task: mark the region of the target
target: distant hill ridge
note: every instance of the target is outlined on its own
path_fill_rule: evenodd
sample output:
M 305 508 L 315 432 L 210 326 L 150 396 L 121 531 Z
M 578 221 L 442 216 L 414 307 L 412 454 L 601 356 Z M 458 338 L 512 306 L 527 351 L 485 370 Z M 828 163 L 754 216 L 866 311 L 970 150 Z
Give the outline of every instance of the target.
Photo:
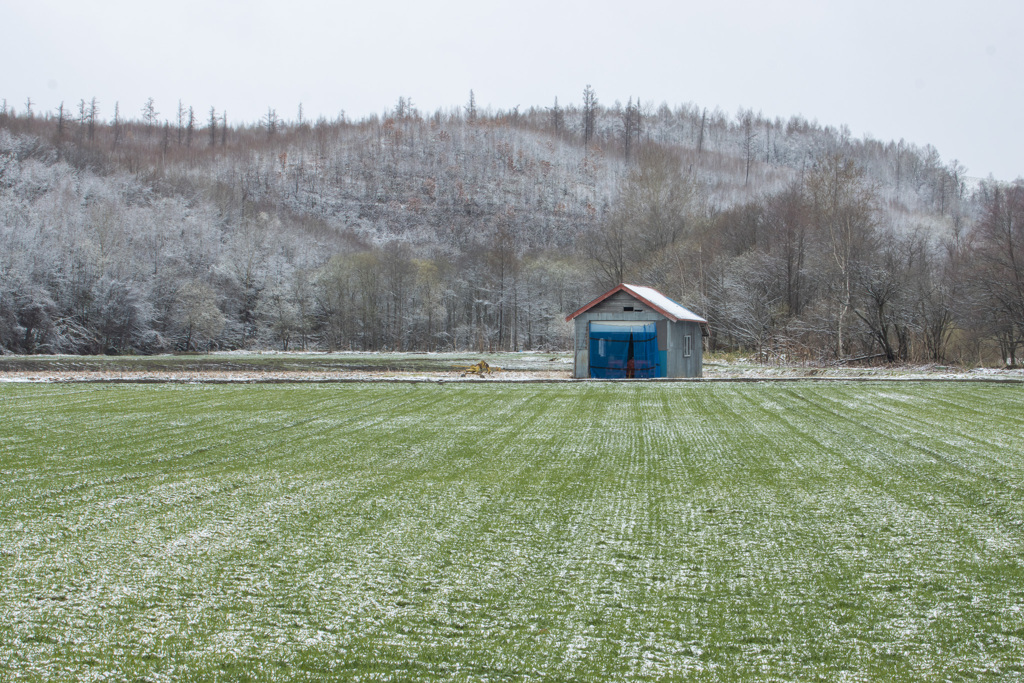
M 830 281 L 822 202 L 826 169 L 845 176 L 846 200 L 864 204 L 873 264 L 885 234 L 925 241 L 930 253 L 982 222 L 998 182 L 971 180 L 957 162 L 944 163 L 934 147 L 851 138 L 847 131 L 793 117 L 785 121 L 742 110 L 733 116 L 692 106 L 570 105 L 495 112 L 461 109 L 424 115 L 402 98 L 388 114 L 357 120 L 283 121 L 270 109 L 259 125 L 230 125 L 213 108 L 206 120 L 180 106 L 173 121 L 104 119 L 84 100 L 75 112 L 30 117 L 0 112 L 1 249 L 9 272 L 0 295 L 0 347 L 15 351 L 148 351 L 193 347 L 412 348 L 529 348 L 566 346 L 568 330 L 557 319 L 613 281 L 631 280 L 661 288 L 706 316 L 715 328 L 716 310 L 736 308 L 726 277 L 759 255 L 773 259 L 785 212 L 806 228 L 797 276 L 789 273 L 785 306 L 764 302 L 777 312 L 766 334 L 743 331 L 750 313 L 720 314 L 714 344 L 763 347 L 765 338 L 794 340 L 791 323 L 829 329 L 798 342 L 805 355 L 842 356 L 887 346 L 860 318 L 853 283 L 839 296 Z M 809 304 L 839 309 L 809 324 Z M 907 323 L 907 336 L 923 335 L 921 323 Z M 839 271 L 853 272 L 853 253 Z

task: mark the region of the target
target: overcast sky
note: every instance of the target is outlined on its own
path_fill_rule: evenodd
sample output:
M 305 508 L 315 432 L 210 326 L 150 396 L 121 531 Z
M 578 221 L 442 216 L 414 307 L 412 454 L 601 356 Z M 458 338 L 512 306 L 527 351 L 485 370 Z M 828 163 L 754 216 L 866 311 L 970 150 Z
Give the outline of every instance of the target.
M 707 0 L 699 2 L 517 0 L 512 2 L 450 0 L 373 2 L 176 0 L 168 4 L 139 0 L 0 0 L 0 97 L 21 111 L 30 96 L 38 113 L 97 96 L 103 118 L 110 118 L 116 100 L 124 113 L 136 116 L 151 95 L 162 117 L 171 118 L 179 99 L 206 115 L 211 105 L 234 121 L 256 121 L 272 106 L 284 118 L 295 119 L 300 101 L 307 117 L 347 115 L 356 118 L 386 109 L 404 95 L 425 113 L 464 104 L 473 88 L 479 106 L 503 107 L 579 103 L 584 85 L 591 84 L 602 104 L 639 96 L 644 103 L 692 103 L 734 115 L 740 106 L 783 118 L 797 114 L 830 126 L 848 125 L 854 135 L 935 145 L 944 161 L 959 160 L 972 176 L 1010 180 L 1024 175 L 1024 0 L 844 0 Z

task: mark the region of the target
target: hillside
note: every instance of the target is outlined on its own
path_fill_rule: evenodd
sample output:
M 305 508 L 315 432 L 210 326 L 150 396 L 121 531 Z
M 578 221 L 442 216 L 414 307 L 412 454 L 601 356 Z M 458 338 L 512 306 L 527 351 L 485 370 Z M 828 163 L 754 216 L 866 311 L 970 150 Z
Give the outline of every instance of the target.
M 1007 211 L 1010 243 L 1021 246 L 1021 230 L 1011 218 L 1024 209 L 1021 183 L 970 182 L 957 162 L 943 163 L 935 148 L 865 139 L 800 119 L 769 120 L 746 110 L 731 116 L 691 106 L 570 106 L 491 112 L 468 107 L 424 114 L 402 99 L 386 115 L 359 120 L 284 121 L 271 109 L 259 124 L 231 126 L 212 109 L 205 123 L 180 105 L 175 121 L 101 119 L 93 105 L 32 118 L 6 110 L 0 119 L 0 349 L 24 353 L 101 353 L 240 348 L 490 350 L 565 348 L 569 340 L 564 315 L 618 281 L 642 281 L 686 303 L 712 321 L 714 348 L 751 348 L 768 357 L 978 360 L 990 349 L 1009 359 L 1024 335 L 1013 262 L 999 259 L 999 225 Z

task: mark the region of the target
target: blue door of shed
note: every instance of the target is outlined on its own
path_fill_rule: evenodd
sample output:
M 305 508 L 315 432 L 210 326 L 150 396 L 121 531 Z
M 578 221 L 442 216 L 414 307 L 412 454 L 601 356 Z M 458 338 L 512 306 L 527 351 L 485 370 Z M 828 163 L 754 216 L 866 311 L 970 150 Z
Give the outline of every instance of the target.
M 589 348 L 590 377 L 600 379 L 651 378 L 665 376 L 665 368 L 658 351 L 656 322 L 604 322 L 590 321 L 589 326 Z

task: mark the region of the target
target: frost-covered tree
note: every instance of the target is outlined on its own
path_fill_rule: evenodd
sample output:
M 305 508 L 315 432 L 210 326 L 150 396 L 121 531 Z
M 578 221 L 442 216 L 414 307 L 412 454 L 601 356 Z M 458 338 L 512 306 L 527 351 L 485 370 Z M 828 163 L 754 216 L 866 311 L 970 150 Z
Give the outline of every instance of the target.
M 146 128 L 147 132 L 151 134 L 158 121 L 159 113 L 155 106 L 155 101 L 153 97 L 148 97 L 142 108 L 142 120 Z M 181 104 L 179 100 L 179 118 L 181 113 Z
M 1001 355 L 1009 365 L 1016 365 L 1020 348 L 1024 347 L 1024 181 L 1019 180 L 1012 184 L 986 183 L 980 189 L 983 211 L 982 217 L 976 227 L 978 278 L 976 284 L 983 296 L 980 302 L 984 312 L 984 321 L 990 334 L 997 339 Z
M 187 351 L 196 350 L 202 345 L 209 346 L 218 336 L 225 326 L 225 317 L 217 305 L 215 293 L 210 286 L 200 280 L 190 280 L 181 284 L 176 293 L 172 316 L 178 336 L 180 348 Z
M 598 110 L 598 101 L 594 90 L 588 83 L 583 92 L 582 121 L 582 127 L 584 135 L 584 145 L 588 146 L 596 133 L 596 129 Z

